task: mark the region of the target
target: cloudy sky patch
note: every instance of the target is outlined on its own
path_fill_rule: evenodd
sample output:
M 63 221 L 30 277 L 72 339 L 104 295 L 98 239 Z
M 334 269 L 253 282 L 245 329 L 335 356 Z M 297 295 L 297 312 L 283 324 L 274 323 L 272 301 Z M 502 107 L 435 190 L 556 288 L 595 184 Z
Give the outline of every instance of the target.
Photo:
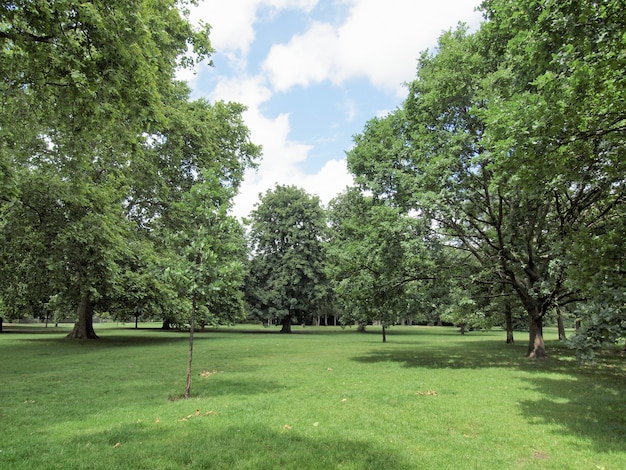
M 202 20 L 212 26 L 211 41 L 216 52 L 213 57 L 214 67 L 200 66 L 195 76 L 185 75 L 193 89 L 193 97 L 206 97 L 211 100 L 237 101 L 249 107 L 244 116 L 254 142 L 263 146 L 263 159 L 258 169 L 247 173 L 234 209 L 236 216 L 247 216 L 258 201 L 258 196 L 278 184 L 293 184 L 319 196 L 325 204 L 353 181 L 345 166 L 345 152 L 352 146 L 352 137 L 361 131 L 368 120 L 386 110 L 391 111 L 400 105 L 407 91 L 402 84 L 414 78 L 417 59 L 422 51 L 433 48 L 441 32 L 464 22 L 476 29 L 481 15 L 475 11 L 479 0 L 441 0 L 437 2 L 418 0 L 222 0 L 205 0 L 192 10 L 192 21 Z

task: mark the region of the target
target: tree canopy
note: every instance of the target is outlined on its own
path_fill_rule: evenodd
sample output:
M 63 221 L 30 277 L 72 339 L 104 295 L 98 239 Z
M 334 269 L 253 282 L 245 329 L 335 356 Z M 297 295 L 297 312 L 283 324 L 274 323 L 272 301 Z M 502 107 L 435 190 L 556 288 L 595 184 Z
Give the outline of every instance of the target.
M 435 53 L 423 53 L 403 107 L 385 118 L 376 118 L 368 124 L 347 158 L 360 186 L 401 207 L 412 209 L 434 221 L 434 225 L 448 245 L 471 254 L 482 269 L 481 279 L 503 284 L 515 292 L 527 312 L 530 328 L 528 356 L 545 357 L 542 330 L 544 318 L 551 309 L 590 300 L 579 265 L 603 266 L 604 279 L 593 284 L 614 283 L 623 265 L 615 259 L 615 253 L 597 249 L 617 240 L 611 234 L 623 228 L 625 163 L 623 139 L 626 111 L 622 69 L 626 59 L 623 53 L 623 12 L 616 1 L 603 2 L 601 9 L 586 1 L 556 2 L 512 2 L 494 0 L 483 3 L 486 20 L 478 32 L 470 34 L 463 26 L 442 35 Z M 623 300 L 614 299 L 613 307 L 623 312 Z
M 326 256 L 323 243 L 326 238 L 326 218 L 318 197 L 309 195 L 302 189 L 292 186 L 277 185 L 274 189 L 268 190 L 262 197 L 251 216 L 250 234 L 251 254 L 250 274 L 247 283 L 247 298 L 253 315 L 267 322 L 279 322 L 282 326 L 282 332 L 290 334 L 293 321 L 304 322 L 318 312 L 328 294 L 328 288 L 325 274 Z
M 3 279 L 0 291 L 7 312 L 14 316 L 53 310 L 66 317 L 70 308 L 78 310 L 78 319 L 72 337 L 95 338 L 92 323 L 93 309 L 110 310 L 119 307 L 138 313 L 141 304 L 159 305 L 166 316 L 182 309 L 184 299 L 159 267 L 185 256 L 172 241 L 172 233 L 194 234 L 183 206 L 191 193 L 203 187 L 211 189 L 216 214 L 225 213 L 245 171 L 261 153 L 249 140 L 249 133 L 241 117 L 244 107 L 234 103 L 210 104 L 204 100 L 190 101 L 188 86 L 175 80 L 176 69 L 210 58 L 209 26 L 194 29 L 186 17 L 185 3 L 168 0 L 129 2 L 76 2 L 60 1 L 10 2 L 0 10 L 0 62 L 3 107 L 0 111 L 0 175 L 3 192 L 0 210 L 0 270 Z M 235 234 L 229 221 L 214 225 Z
M 371 322 L 378 322 L 382 325 L 383 342 L 386 342 L 386 328 L 412 316 L 416 307 L 412 283 L 424 284 L 434 279 L 434 261 L 437 242 L 429 238 L 429 232 L 424 219 L 411 216 L 394 207 L 379 203 L 372 197 L 364 196 L 353 187 L 331 202 L 329 213 L 331 224 L 331 236 L 329 251 L 329 273 L 339 300 L 345 312 L 341 322 L 346 324 L 355 322 L 364 326 Z

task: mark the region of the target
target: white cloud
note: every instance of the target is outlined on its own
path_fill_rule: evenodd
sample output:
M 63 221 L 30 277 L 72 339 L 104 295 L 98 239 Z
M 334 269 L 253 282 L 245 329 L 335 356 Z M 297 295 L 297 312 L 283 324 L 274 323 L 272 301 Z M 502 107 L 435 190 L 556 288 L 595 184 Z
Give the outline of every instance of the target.
M 251 132 L 251 140 L 256 144 L 263 145 L 263 158 L 257 170 L 247 171 L 239 193 L 235 199 L 233 214 L 239 217 L 247 217 L 259 200 L 259 194 L 264 193 L 278 184 L 302 187 L 309 193 L 318 195 L 322 203 L 326 204 L 347 186 L 351 184 L 353 180 L 347 169 L 345 159 L 329 160 L 316 174 L 306 174 L 298 165 L 306 160 L 310 151 L 314 147 L 289 139 L 290 129 L 289 114 L 284 113 L 271 117 L 264 115 L 260 109 L 261 105 L 271 98 L 271 94 L 262 77 L 258 76 L 239 79 L 223 79 L 208 98 L 215 100 L 237 101 L 246 104 L 248 108 L 243 117 Z
M 365 77 L 377 87 L 398 93 L 403 92 L 402 83 L 413 78 L 417 59 L 421 51 L 433 46 L 441 32 L 454 26 L 461 20 L 476 26 L 481 16 L 473 10 L 479 1 L 457 0 L 422 1 L 408 0 L 353 0 L 349 14 L 345 22 L 337 27 L 327 23 L 316 22 L 304 33 L 293 37 L 287 44 L 277 44 L 272 47 L 264 64 L 265 69 L 276 91 L 285 91 L 294 86 L 306 86 L 328 80 L 336 85 L 350 78 Z
M 323 204 L 327 205 L 329 201 L 335 197 L 347 187 L 353 185 L 354 181 L 353 176 L 348 172 L 345 158 L 340 160 L 328 160 L 318 173 L 306 176 L 302 180 L 300 184 L 308 193 L 318 195 Z
M 240 62 L 244 64 L 251 45 L 255 38 L 254 24 L 258 19 L 258 13 L 261 8 L 266 8 L 275 13 L 285 9 L 300 9 L 306 12 L 311 11 L 319 1 L 317 0 L 203 0 L 195 7 L 191 8 L 191 20 L 197 23 L 200 19 L 211 25 L 211 42 L 214 49 L 227 57 L 233 62 Z
M 258 195 L 277 184 L 293 184 L 300 186 L 307 177 L 298 166 L 299 163 L 305 161 L 312 146 L 289 139 L 290 129 L 289 114 L 284 113 L 271 117 L 264 115 L 260 109 L 261 105 L 271 98 L 271 93 L 262 76 L 225 79 L 221 80 L 209 97 L 212 100 L 234 101 L 244 103 L 248 108 L 243 117 L 250 130 L 252 142 L 263 146 L 263 158 L 257 170 L 247 172 L 239 194 L 235 200 L 234 215 L 240 217 L 249 215 L 254 205 L 258 200 Z

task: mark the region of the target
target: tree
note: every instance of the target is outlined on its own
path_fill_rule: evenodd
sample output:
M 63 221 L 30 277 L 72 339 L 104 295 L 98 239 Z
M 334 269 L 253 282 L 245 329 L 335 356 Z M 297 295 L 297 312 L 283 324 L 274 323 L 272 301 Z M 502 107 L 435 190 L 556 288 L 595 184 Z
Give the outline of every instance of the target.
M 220 323 L 229 317 L 232 321 L 244 318 L 244 312 L 242 291 L 245 274 L 243 258 L 245 244 L 241 227 L 234 217 L 227 214 L 232 198 L 229 188 L 225 188 L 219 178 L 206 171 L 200 181 L 193 185 L 171 209 L 176 212 L 176 220 L 180 220 L 179 231 L 170 233 L 168 243 L 178 255 L 177 262 L 168 267 L 168 275 L 179 291 L 181 296 L 189 301 L 191 308 L 189 316 L 189 344 L 185 395 L 185 399 L 190 397 L 194 333 L 199 310 L 212 311 L 214 323 Z M 219 297 L 231 299 L 227 302 L 214 300 Z M 225 311 L 215 311 L 216 307 Z
M 284 186 L 278 185 L 273 189 L 269 190 L 264 194 L 251 215 L 250 238 L 252 253 L 249 276 L 247 282 L 247 299 L 253 314 L 267 322 L 276 321 L 282 323 L 281 333 L 290 333 L 293 320 L 303 322 L 316 314 L 328 293 L 327 282 L 325 274 L 325 253 L 323 244 L 326 237 L 326 219 L 318 197 L 309 195 L 303 190 L 294 186 Z
M 215 204 L 228 209 L 242 181 L 245 168 L 253 167 L 262 149 L 250 142 L 249 131 L 241 117 L 246 108 L 236 103 L 217 102 L 212 104 L 203 99 L 190 102 L 181 99 L 171 108 L 167 125 L 155 132 L 143 145 L 143 158 L 131 162 L 132 172 L 141 176 L 133 181 L 125 207 L 126 216 L 135 223 L 143 239 L 149 241 L 158 255 L 157 270 L 163 271 L 181 255 L 178 249 L 171 245 L 172 236 L 181 233 L 189 233 L 191 217 L 188 210 L 182 210 L 181 205 L 201 185 L 211 184 Z M 240 293 L 237 289 L 227 289 L 213 296 L 198 308 L 200 325 L 216 324 L 239 317 Z M 189 309 L 174 302 L 169 307 L 161 310 L 165 323 L 187 324 Z M 215 228 L 222 227 L 230 233 L 235 229 L 228 224 L 218 224 Z M 241 236 L 241 257 L 245 258 L 245 241 Z
M 400 209 L 379 203 L 371 197 L 363 196 L 359 190 L 352 188 L 331 202 L 330 215 L 332 231 L 330 254 L 329 271 L 338 299 L 342 303 L 345 313 L 341 321 L 346 323 L 355 321 L 363 325 L 374 320 L 380 322 L 382 327 L 382 340 L 386 343 L 386 327 L 399 323 L 409 315 L 411 299 L 408 289 L 412 283 L 434 280 L 432 269 L 432 254 L 428 248 L 427 232 L 424 221 L 403 213 Z
M 515 3 L 494 0 L 484 2 L 483 7 L 488 21 L 484 27 L 485 43 L 506 53 L 498 71 L 503 79 L 498 87 L 498 97 L 485 114 L 489 127 L 484 139 L 496 151 L 512 150 L 515 157 L 508 163 L 519 166 L 521 161 L 526 170 L 520 174 L 520 188 L 544 186 L 552 199 L 553 223 L 560 231 L 560 244 L 555 248 L 566 254 L 560 261 L 567 266 L 566 283 L 586 302 L 579 304 L 579 312 L 593 328 L 589 330 L 589 343 L 598 345 L 591 331 L 605 330 L 614 332 L 606 337 L 626 336 L 626 331 L 618 319 L 623 313 L 623 297 L 612 295 L 622 289 L 624 240 L 618 234 L 623 231 L 624 221 L 626 158 L 623 134 L 626 129 L 626 82 L 623 71 L 626 61 L 623 51 L 623 33 L 626 23 L 622 2 L 613 0 L 598 3 L 582 0 L 536 4 L 527 1 Z M 579 346 L 585 343 L 582 329 L 576 339 Z
M 583 46 L 575 53 L 568 53 L 568 43 L 561 43 L 562 55 L 538 46 L 549 32 L 547 18 L 556 21 L 558 8 L 552 1 L 543 8 L 538 22 L 527 18 L 536 12 L 530 6 L 493 1 L 485 23 L 477 34 L 470 34 L 462 27 L 441 36 L 436 54 L 425 53 L 420 59 L 416 79 L 410 85 L 409 95 L 402 109 L 383 119 L 393 131 L 398 142 L 380 155 L 360 151 L 379 139 L 380 119 L 371 120 L 348 156 L 349 166 L 360 182 L 376 194 L 427 215 L 452 247 L 470 253 L 493 282 L 499 282 L 513 290 L 526 310 L 530 326 L 528 357 L 546 357 L 542 331 L 544 318 L 551 309 L 585 299 L 578 285 L 568 281 L 577 263 L 574 255 L 584 236 L 601 236 L 606 221 L 612 219 L 624 201 L 623 171 L 616 172 L 624 163 L 617 135 L 620 123 L 602 118 L 603 108 L 584 112 L 590 117 L 582 123 L 558 97 L 568 103 L 572 92 L 565 87 L 555 91 L 549 78 L 562 76 L 573 90 L 572 69 L 580 67 L 576 60 L 589 54 Z M 563 57 L 573 62 L 562 66 Z M 589 129 L 589 124 L 607 124 Z M 606 79 L 607 67 L 600 66 Z M 612 81 L 624 80 L 613 74 Z M 604 33 L 613 34 L 610 26 Z
M 11 186 L 12 192 L 2 200 L 1 238 L 6 239 L 9 226 L 19 225 L 21 216 L 29 212 L 26 222 L 17 232 L 23 237 L 11 239 L 11 247 L 21 248 L 2 260 L 2 273 L 10 272 L 13 256 L 19 256 L 33 281 L 25 289 L 46 285 L 48 297 L 56 296 L 60 305 L 76 305 L 78 320 L 70 337 L 95 338 L 92 321 L 94 303 L 103 299 L 114 280 L 119 259 L 123 257 L 124 233 L 129 227 L 123 215 L 124 190 L 131 176 L 126 170 L 130 161 L 137 157 L 137 143 L 150 127 L 164 121 L 164 105 L 173 93 L 175 68 L 194 61 L 186 52 L 191 45 L 197 59 L 208 57 L 211 51 L 206 29 L 195 31 L 173 1 L 167 0 L 152 2 L 72 2 L 60 1 L 11 2 L 0 9 L 0 66 L 3 72 L 0 84 L 4 104 L 0 113 L 0 151 L 3 186 Z M 35 181 L 47 182 L 39 197 L 29 187 Z M 13 275 L 3 287 L 14 291 L 17 280 Z M 36 252 L 31 251 L 33 237 L 37 240 Z M 28 230 L 37 232 L 32 238 Z

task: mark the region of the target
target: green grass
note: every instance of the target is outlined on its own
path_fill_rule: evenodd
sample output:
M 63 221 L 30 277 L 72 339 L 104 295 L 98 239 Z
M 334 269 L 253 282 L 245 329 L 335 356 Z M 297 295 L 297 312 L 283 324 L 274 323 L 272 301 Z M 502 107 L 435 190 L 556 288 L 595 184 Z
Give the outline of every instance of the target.
M 551 331 L 547 343 L 550 359 L 538 361 L 524 359 L 526 335 L 518 334 L 516 346 L 505 345 L 503 332 L 473 332 L 462 337 L 456 330 L 443 328 L 393 327 L 387 344 L 382 344 L 376 328 L 367 334 L 333 328 L 298 328 L 293 335 L 279 335 L 275 330 L 249 327 L 227 328 L 196 334 L 192 398 L 183 401 L 188 336 L 182 333 L 108 325 L 96 327 L 101 340 L 89 343 L 63 339 L 70 326 L 43 328 L 36 326 L 8 325 L 0 338 L 0 468 L 5 469 L 170 469 L 191 468 L 240 469 L 597 469 L 626 469 L 626 366 L 620 354 L 602 356 L 596 365 L 580 367 Z

